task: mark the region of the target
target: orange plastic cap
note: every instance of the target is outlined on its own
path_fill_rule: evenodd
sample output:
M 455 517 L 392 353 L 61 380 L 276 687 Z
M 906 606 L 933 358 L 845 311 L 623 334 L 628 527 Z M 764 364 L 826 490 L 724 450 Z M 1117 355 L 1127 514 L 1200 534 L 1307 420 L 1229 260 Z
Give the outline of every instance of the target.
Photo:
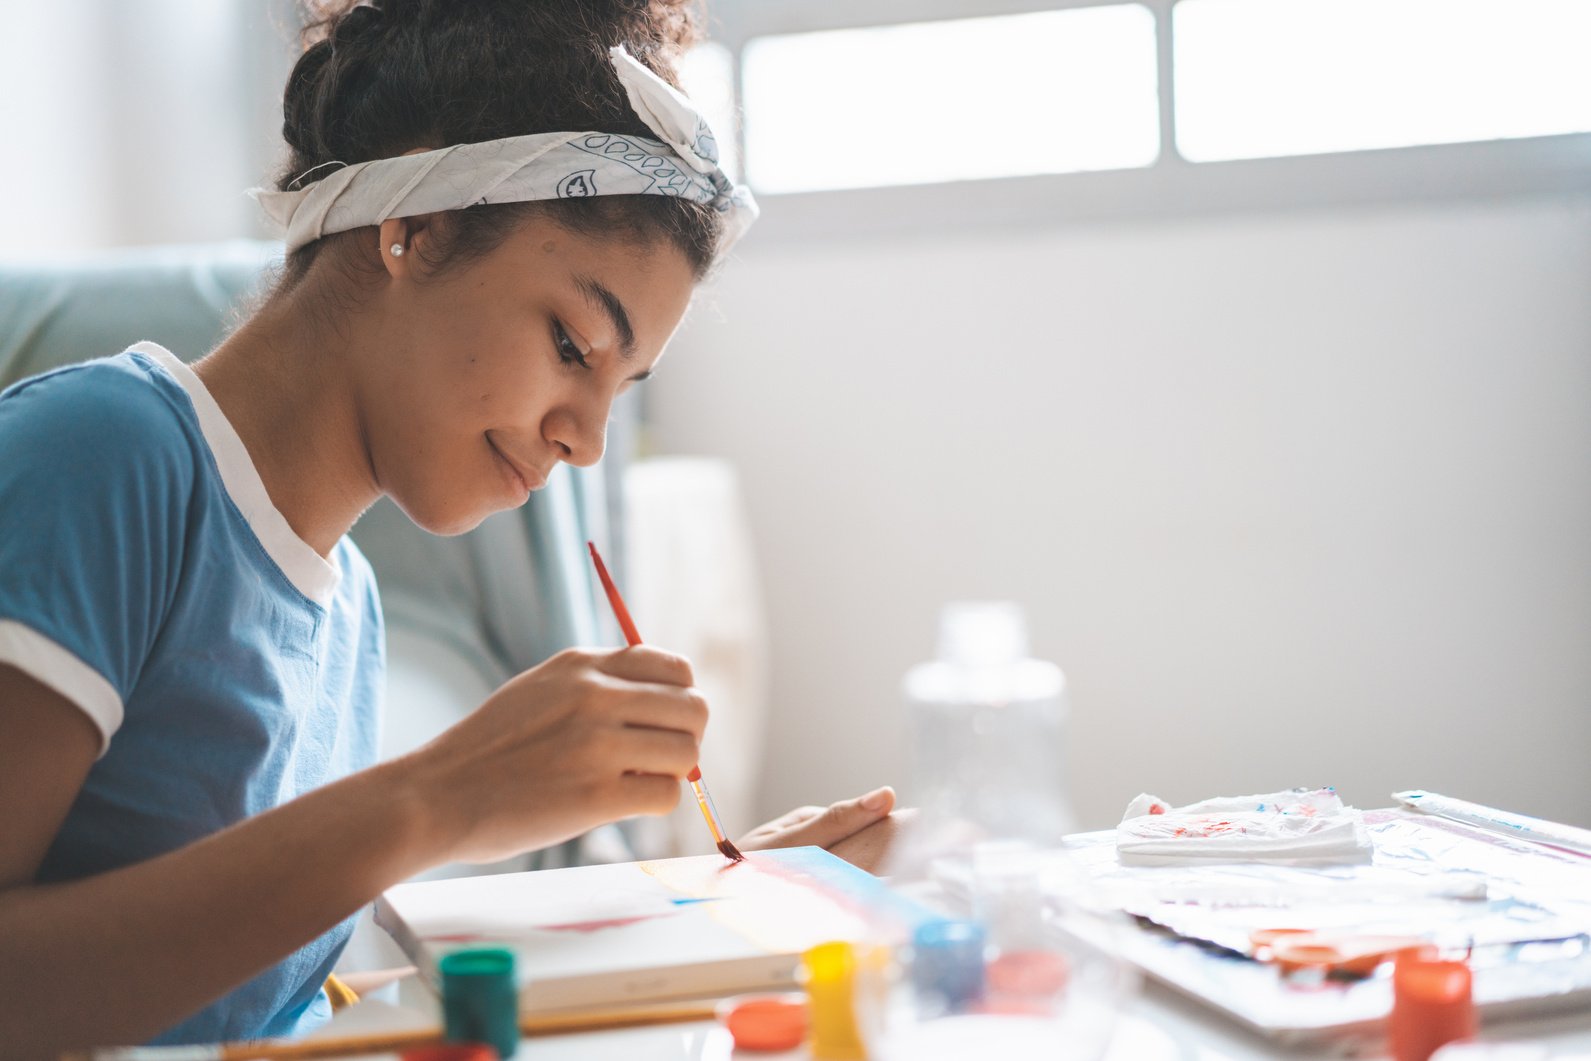
M 808 1027 L 807 1007 L 800 996 L 753 996 L 731 1001 L 720 1013 L 720 1018 L 732 1036 L 737 1049 L 752 1051 L 783 1051 L 798 1048 L 806 1038 Z

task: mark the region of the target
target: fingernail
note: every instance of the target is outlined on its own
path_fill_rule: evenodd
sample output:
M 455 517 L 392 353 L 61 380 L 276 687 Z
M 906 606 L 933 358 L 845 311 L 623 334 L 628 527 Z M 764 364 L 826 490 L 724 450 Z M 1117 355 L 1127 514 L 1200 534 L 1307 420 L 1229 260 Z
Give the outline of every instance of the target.
M 876 790 L 864 796 L 860 801 L 860 805 L 865 809 L 874 811 L 882 809 L 886 805 L 891 790 L 887 786 Z

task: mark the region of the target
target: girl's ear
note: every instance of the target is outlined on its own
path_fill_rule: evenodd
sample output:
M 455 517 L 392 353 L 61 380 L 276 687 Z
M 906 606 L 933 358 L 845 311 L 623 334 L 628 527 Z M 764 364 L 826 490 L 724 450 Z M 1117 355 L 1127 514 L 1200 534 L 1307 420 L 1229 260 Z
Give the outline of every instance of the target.
M 390 218 L 380 223 L 378 234 L 378 251 L 380 259 L 389 276 L 394 279 L 407 279 L 412 275 L 409 256 L 411 252 L 410 227 L 407 218 Z
M 380 258 L 389 276 L 394 279 L 405 279 L 415 275 L 415 260 L 418 250 L 431 239 L 431 215 L 417 215 L 412 217 L 390 218 L 382 222 L 379 227 L 379 252 Z

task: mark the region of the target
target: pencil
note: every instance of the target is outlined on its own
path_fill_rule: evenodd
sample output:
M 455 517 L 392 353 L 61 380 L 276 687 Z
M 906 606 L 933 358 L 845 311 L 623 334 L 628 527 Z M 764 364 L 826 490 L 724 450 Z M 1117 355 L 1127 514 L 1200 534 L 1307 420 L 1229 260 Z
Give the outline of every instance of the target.
M 702 814 L 711 832 L 718 850 L 733 862 L 744 861 L 745 857 L 728 838 L 722 827 L 718 812 L 705 785 L 698 765 L 693 767 L 686 779 L 691 786 Z M 629 645 L 636 646 L 643 643 L 638 631 L 594 543 L 588 540 L 588 547 L 600 581 L 620 627 Z
M 304 1041 L 258 1041 L 202 1046 L 157 1047 L 111 1047 L 63 1055 L 62 1061 L 312 1061 L 323 1058 L 396 1051 L 443 1044 L 447 1041 L 439 1026 L 416 1030 L 319 1039 Z M 526 1038 L 656 1024 L 676 1023 L 712 1019 L 715 1011 L 711 1002 L 665 1004 L 541 1015 L 521 1018 L 520 1035 Z

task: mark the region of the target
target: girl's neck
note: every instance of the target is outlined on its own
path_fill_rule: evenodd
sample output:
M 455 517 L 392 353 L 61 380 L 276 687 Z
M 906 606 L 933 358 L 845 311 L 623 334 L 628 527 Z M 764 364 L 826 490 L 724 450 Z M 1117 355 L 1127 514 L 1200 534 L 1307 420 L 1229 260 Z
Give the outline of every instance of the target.
M 272 501 L 298 536 L 323 556 L 328 556 L 337 542 L 381 493 L 370 460 L 349 368 L 356 328 L 338 329 L 318 325 L 325 318 L 294 303 L 305 297 L 296 291 L 272 299 L 215 350 L 192 366 L 241 438 Z

